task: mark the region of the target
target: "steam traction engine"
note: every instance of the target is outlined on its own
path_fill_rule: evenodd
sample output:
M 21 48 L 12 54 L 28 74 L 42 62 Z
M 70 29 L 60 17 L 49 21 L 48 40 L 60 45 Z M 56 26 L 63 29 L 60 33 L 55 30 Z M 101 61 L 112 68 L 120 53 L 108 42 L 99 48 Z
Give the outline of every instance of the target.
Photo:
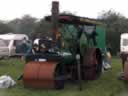
M 52 31 L 53 29 L 52 36 L 52 40 L 44 40 L 43 38 L 39 40 L 39 52 L 35 54 L 30 54 L 26 56 L 26 60 L 27 64 L 25 66 L 23 74 L 23 82 L 25 87 L 40 88 L 63 88 L 66 80 L 78 80 L 81 88 L 81 80 L 94 80 L 98 78 L 101 74 L 102 62 L 102 53 L 104 52 L 105 46 L 105 30 L 101 22 L 98 21 L 94 19 L 84 18 L 86 17 L 81 17 L 70 14 L 59 14 L 58 2 L 53 2 L 52 12 L 52 16 L 47 16 L 46 15 L 45 20 L 51 22 L 52 24 Z M 45 52 L 43 48 L 42 50 L 42 45 L 45 46 Z

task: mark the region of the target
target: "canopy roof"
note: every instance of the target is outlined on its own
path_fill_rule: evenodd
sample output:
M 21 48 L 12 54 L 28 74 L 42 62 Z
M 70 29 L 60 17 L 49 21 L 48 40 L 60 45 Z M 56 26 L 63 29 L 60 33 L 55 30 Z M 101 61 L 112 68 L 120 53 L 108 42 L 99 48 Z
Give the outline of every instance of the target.
M 58 18 L 59 18 L 59 23 L 70 24 L 74 24 L 87 25 L 101 25 L 103 24 L 99 21 L 95 19 L 85 18 L 87 17 L 81 17 L 73 15 L 60 14 Z M 46 16 L 45 19 L 47 21 L 51 21 L 51 16 Z

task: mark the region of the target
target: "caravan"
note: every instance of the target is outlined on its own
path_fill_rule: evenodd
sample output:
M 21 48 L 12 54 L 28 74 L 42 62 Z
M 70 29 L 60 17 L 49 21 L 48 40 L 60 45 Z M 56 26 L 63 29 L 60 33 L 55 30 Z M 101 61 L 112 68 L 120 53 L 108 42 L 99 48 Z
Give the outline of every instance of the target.
M 12 56 L 16 55 L 16 45 L 22 42 L 23 38 L 24 39 L 28 40 L 29 39 L 27 35 L 23 34 L 19 34 L 7 33 L 9 34 L 4 34 L 0 35 L 0 57 L 8 56 Z
M 122 35 L 121 33 L 120 44 L 120 52 L 123 53 L 121 52 L 128 53 L 128 33 L 123 33 Z

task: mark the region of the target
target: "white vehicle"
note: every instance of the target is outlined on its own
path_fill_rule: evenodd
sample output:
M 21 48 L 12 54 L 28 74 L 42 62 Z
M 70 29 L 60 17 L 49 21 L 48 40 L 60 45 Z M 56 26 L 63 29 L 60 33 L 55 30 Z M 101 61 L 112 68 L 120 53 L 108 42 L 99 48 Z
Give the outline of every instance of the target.
M 120 52 L 123 53 L 128 53 L 128 33 L 123 33 L 122 35 L 121 33 L 120 42 Z
M 16 51 L 15 53 L 16 48 L 16 44 L 17 44 L 21 43 L 23 39 L 29 40 L 27 39 L 29 39 L 27 35 L 23 34 L 19 34 L 7 33 L 9 34 L 4 34 L 0 35 L 0 57 L 8 56 L 12 56 L 16 55 Z

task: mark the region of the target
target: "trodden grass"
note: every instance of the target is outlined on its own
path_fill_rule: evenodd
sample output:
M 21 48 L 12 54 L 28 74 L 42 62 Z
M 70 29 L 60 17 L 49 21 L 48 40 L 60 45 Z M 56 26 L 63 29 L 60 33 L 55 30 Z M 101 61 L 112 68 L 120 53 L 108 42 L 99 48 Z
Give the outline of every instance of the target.
M 98 80 L 92 81 L 83 81 L 82 84 L 82 91 L 79 91 L 77 83 L 71 84 L 66 84 L 64 89 L 60 90 L 43 90 L 45 89 L 36 90 L 28 88 L 24 88 L 24 87 L 21 81 L 17 81 L 18 76 L 23 73 L 24 62 L 16 58 L 8 58 L 10 59 L 0 60 L 0 75 L 4 75 L 7 74 L 11 76 L 17 83 L 14 87 L 6 89 L 0 89 L 0 96 L 128 96 L 128 83 L 126 82 L 121 81 L 117 79 L 117 75 L 121 72 L 122 68 L 120 59 L 118 58 L 113 58 L 112 63 L 112 69 L 106 72 L 102 73 L 102 75 Z

